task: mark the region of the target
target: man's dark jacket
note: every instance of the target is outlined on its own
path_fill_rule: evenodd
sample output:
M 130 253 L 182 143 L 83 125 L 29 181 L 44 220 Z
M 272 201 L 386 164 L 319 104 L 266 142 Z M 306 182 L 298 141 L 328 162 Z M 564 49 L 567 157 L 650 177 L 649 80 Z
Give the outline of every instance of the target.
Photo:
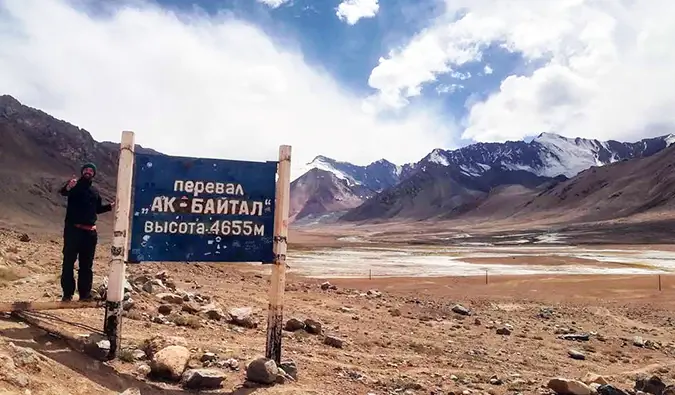
M 69 191 L 66 190 L 67 182 L 60 190 L 61 195 L 68 197 L 65 221 L 65 225 L 76 225 L 95 226 L 97 219 L 97 214 L 99 214 L 111 211 L 112 208 L 110 204 L 103 204 L 100 194 L 97 188 L 93 185 L 91 181 L 80 178 L 75 186 Z

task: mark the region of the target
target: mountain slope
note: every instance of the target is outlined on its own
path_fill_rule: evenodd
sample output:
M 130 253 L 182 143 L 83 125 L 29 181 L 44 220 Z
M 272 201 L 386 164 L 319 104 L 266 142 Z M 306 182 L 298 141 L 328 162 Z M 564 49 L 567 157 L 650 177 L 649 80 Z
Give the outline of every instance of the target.
M 332 172 L 313 168 L 291 183 L 291 196 L 289 218 L 290 222 L 308 217 L 345 210 L 359 206 L 365 199 L 363 193 L 373 194 L 370 190 L 351 184 L 346 180 L 339 178 Z M 358 189 L 363 189 L 362 194 L 358 194 Z
M 645 139 L 632 143 L 613 141 L 602 141 L 579 138 L 569 138 L 549 133 L 543 133 L 530 142 L 518 141 L 510 141 L 503 143 L 479 143 L 449 151 L 437 149 L 433 151 L 419 162 L 405 169 L 408 175 L 426 165 L 432 163 L 446 166 L 451 165 L 458 166 L 467 175 L 478 176 L 492 168 L 501 168 L 505 170 L 524 170 L 540 176 L 551 177 L 563 175 L 569 178 L 592 166 L 599 166 L 623 160 L 650 156 L 675 143 L 675 136 L 671 134 L 654 138 Z
M 340 212 L 358 206 L 369 197 L 382 190 L 395 185 L 399 180 L 400 168 L 392 163 L 383 159 L 372 163 L 366 166 L 359 166 L 346 162 L 342 162 L 323 156 L 317 156 L 314 160 L 300 168 L 293 170 L 295 175 L 302 174 L 291 182 L 291 221 L 299 220 L 309 216 L 315 217 Z
M 575 177 L 543 191 L 527 200 L 518 212 L 517 217 L 556 216 L 567 220 L 594 221 L 624 217 L 641 213 L 667 211 L 675 209 L 675 146 L 671 146 L 649 157 L 615 163 L 606 166 L 590 168 L 580 173 Z
M 451 151 L 435 149 L 419 162 L 402 168 L 402 181 L 395 186 L 383 191 L 360 206 L 350 211 L 339 219 L 346 221 L 376 221 L 395 218 L 408 219 L 449 218 L 476 210 L 496 213 L 500 206 L 486 206 L 484 200 L 513 199 L 512 193 L 524 198 L 529 195 L 528 190 L 535 194 L 544 187 L 567 179 L 592 166 L 601 166 L 635 158 L 650 157 L 675 143 L 675 136 L 671 135 L 647 139 L 634 143 L 625 143 L 613 141 L 604 142 L 579 138 L 571 139 L 553 134 L 543 133 L 529 143 L 523 141 L 500 143 L 478 143 Z M 515 213 L 513 206 L 504 206 L 504 212 Z M 509 196 L 499 196 L 502 190 Z M 503 186 L 517 186 L 506 190 Z
M 395 186 L 384 191 L 373 197 L 358 207 L 351 210 L 340 218 L 344 221 L 357 221 L 391 219 L 395 218 L 418 219 L 429 219 L 435 217 L 462 213 L 474 206 L 476 202 L 487 197 L 492 189 L 504 185 L 521 185 L 526 188 L 533 188 L 552 180 L 526 171 L 518 170 L 513 171 L 494 168 L 489 169 L 478 176 L 468 175 L 460 166 L 429 163 Z
M 97 182 L 104 198 L 110 199 L 114 198 L 115 176 L 117 168 L 118 144 L 108 142 L 104 143 L 96 142 L 87 131 L 55 118 L 41 111 L 25 106 L 11 96 L 3 95 L 0 99 L 0 206 L 0 220 L 9 221 L 18 218 L 40 223 L 46 219 L 60 226 L 65 202 L 57 193 L 58 188 L 71 176 L 78 174 L 81 164 L 90 161 L 95 162 L 98 168 Z M 138 152 L 151 151 L 137 145 Z

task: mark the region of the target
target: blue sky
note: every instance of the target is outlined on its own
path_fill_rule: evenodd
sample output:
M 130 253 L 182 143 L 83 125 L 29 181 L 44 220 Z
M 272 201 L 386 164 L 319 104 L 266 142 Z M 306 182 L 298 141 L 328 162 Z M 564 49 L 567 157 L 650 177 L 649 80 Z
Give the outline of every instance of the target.
M 158 0 L 159 4 L 166 8 L 187 11 L 196 7 L 210 14 L 225 12 L 231 13 L 239 19 L 248 21 L 260 27 L 280 45 L 297 45 L 309 64 L 326 70 L 342 85 L 365 97 L 376 92 L 368 83 L 371 72 L 377 65 L 379 59 L 393 49 L 405 46 L 411 38 L 433 24 L 434 20 L 447 12 L 444 2 L 436 0 L 380 0 L 378 13 L 374 17 L 362 18 L 352 26 L 337 18 L 336 10 L 342 0 L 293 0 L 275 8 L 254 0 L 235 0 L 229 1 L 205 0 L 190 2 L 175 0 Z M 453 122 L 466 116 L 467 110 L 466 104 L 478 100 L 483 100 L 491 93 L 498 89 L 501 82 L 507 75 L 530 74 L 527 64 L 519 54 L 506 51 L 498 45 L 486 47 L 481 60 L 457 67 L 454 73 L 438 76 L 437 80 L 425 85 L 421 96 L 412 99 L 411 104 L 440 106 L 447 122 Z M 454 145 L 461 146 L 475 142 L 471 139 L 464 139 L 460 137 L 454 139 Z M 490 73 L 485 73 L 487 65 Z
M 669 48 L 675 37 L 675 1 L 627 2 L 623 0 L 534 1 L 528 0 L 219 0 L 184 1 L 172 0 L 0 0 L 0 91 L 90 131 L 97 140 L 117 140 L 122 130 L 136 130 L 137 142 L 169 154 L 255 160 L 275 159 L 279 144 L 292 144 L 296 164 L 306 163 L 319 154 L 363 165 L 384 157 L 398 164 L 415 162 L 436 148 L 455 148 L 472 143 L 527 139 L 547 131 L 565 136 L 630 141 L 675 131 L 674 51 Z

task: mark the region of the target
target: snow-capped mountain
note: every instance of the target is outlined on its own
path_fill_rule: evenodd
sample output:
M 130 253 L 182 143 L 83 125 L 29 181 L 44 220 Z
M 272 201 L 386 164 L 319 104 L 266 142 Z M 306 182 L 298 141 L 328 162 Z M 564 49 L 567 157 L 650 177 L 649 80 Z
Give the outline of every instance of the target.
M 435 217 L 441 218 L 470 212 L 491 196 L 510 186 L 533 191 L 553 185 L 572 177 L 593 166 L 601 166 L 625 160 L 649 157 L 675 143 L 675 136 L 671 135 L 641 140 L 635 143 L 628 143 L 577 138 L 572 139 L 553 134 L 545 133 L 529 142 L 521 141 L 501 143 L 478 143 L 450 151 L 435 149 L 416 164 L 402 166 L 401 180 L 398 184 L 366 200 L 363 204 L 348 211 L 341 219 L 347 221 L 376 220 L 398 218 L 425 219 Z
M 613 141 L 603 141 L 579 138 L 569 138 L 549 133 L 542 133 L 530 142 L 520 141 L 511 141 L 504 143 L 477 143 L 455 150 L 447 150 L 435 149 L 418 163 L 411 166 L 411 170 L 422 170 L 424 166 L 432 163 L 437 165 L 446 166 L 454 165 L 459 167 L 465 175 L 477 177 L 493 168 L 498 168 L 506 170 L 524 170 L 539 176 L 554 177 L 561 175 L 572 177 L 580 172 L 593 166 L 601 166 L 623 160 L 649 156 L 675 143 L 675 135 L 670 135 L 647 139 L 632 143 Z
M 366 166 L 359 166 L 346 162 L 342 162 L 323 156 L 318 156 L 313 160 L 301 167 L 292 170 L 291 197 L 290 215 L 292 220 L 299 220 L 347 210 L 356 207 L 375 194 L 398 183 L 401 172 L 401 168 L 383 159 L 372 163 Z
M 310 162 L 302 166 L 292 170 L 291 181 L 294 181 L 313 169 L 319 169 L 331 173 L 338 179 L 343 180 L 351 187 L 360 186 L 377 192 L 394 185 L 398 182 L 401 171 L 400 167 L 384 159 L 381 159 L 366 166 L 360 166 L 319 155 Z

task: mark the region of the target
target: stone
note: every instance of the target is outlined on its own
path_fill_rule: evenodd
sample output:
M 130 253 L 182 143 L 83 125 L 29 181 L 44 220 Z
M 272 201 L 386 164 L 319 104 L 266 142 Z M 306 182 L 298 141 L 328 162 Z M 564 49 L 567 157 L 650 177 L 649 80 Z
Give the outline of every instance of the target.
M 240 308 L 233 308 L 228 311 L 230 318 L 230 322 L 235 325 L 247 328 L 257 328 L 258 324 L 252 315 L 252 309 L 249 307 L 244 307 Z
M 616 388 L 608 384 L 604 384 L 606 385 L 601 385 L 595 390 L 597 391 L 599 395 L 628 395 L 628 393 L 622 390 Z
M 459 304 L 453 306 L 452 311 L 458 314 L 467 316 L 470 315 L 471 315 L 471 311 L 467 308 Z
M 502 326 L 496 330 L 496 333 L 500 335 L 510 335 L 512 332 L 510 328 L 506 326 Z
M 567 351 L 570 358 L 578 360 L 585 360 L 586 358 L 586 356 L 581 352 L 577 350 L 571 349 Z
M 142 395 L 140 389 L 136 388 L 130 388 L 121 393 L 118 395 Z
M 590 339 L 590 334 L 583 333 L 581 334 L 571 333 L 567 333 L 559 336 L 559 338 L 563 340 L 584 341 L 589 341 Z
M 158 313 L 163 315 L 167 315 L 171 314 L 172 310 L 173 310 L 173 306 L 169 304 L 163 304 L 158 307 Z
M 189 299 L 187 300 L 186 301 L 184 297 L 184 300 L 185 303 L 181 306 L 181 310 L 189 314 L 196 314 L 200 312 L 200 308 L 198 304 L 194 302 L 189 301 Z
M 30 242 L 31 240 L 30 236 L 28 234 L 24 233 L 20 235 L 18 239 L 22 242 Z
M 668 385 L 663 391 L 661 394 L 662 395 L 675 395 L 675 385 Z
M 557 394 L 564 395 L 589 395 L 593 394 L 593 390 L 590 387 L 583 383 L 575 380 L 570 380 L 562 378 L 553 378 L 547 383 L 547 387 L 552 390 Z
M 646 342 L 645 341 L 642 337 L 638 336 L 635 336 L 633 339 L 633 345 L 639 347 L 645 347 Z
M 106 360 L 110 350 L 111 345 L 109 340 L 105 336 L 95 333 L 93 333 L 86 338 L 84 345 L 84 349 L 85 353 L 96 359 L 101 360 Z
M 298 369 L 296 363 L 292 360 L 287 360 L 285 361 L 281 361 L 279 368 L 283 369 L 283 371 L 295 380 L 297 380 L 298 374 Z
M 171 293 L 157 293 L 156 297 L 166 303 L 172 304 L 176 304 L 178 305 L 183 303 L 184 301 L 182 296 Z
M 209 309 L 203 310 L 204 315 L 209 319 L 212 320 L 219 321 L 225 318 L 225 316 L 220 308 L 211 308 Z
M 609 384 L 607 380 L 602 376 L 591 372 L 588 372 L 582 379 L 581 381 L 588 385 L 595 383 L 602 385 L 606 385 Z
M 659 395 L 663 392 L 666 387 L 665 383 L 657 376 L 654 375 L 648 378 L 644 377 L 637 378 L 634 389 L 638 391 L 642 391 L 647 393 Z
M 319 322 L 315 320 L 307 318 L 304 322 L 306 331 L 311 334 L 316 334 L 318 335 L 322 333 L 322 324 Z
M 261 357 L 254 360 L 249 363 L 246 368 L 246 376 L 249 381 L 260 384 L 273 384 L 277 380 L 278 368 L 276 364 L 273 360 Z
M 201 362 L 213 362 L 217 360 L 217 356 L 215 353 L 209 352 L 205 352 L 200 359 Z
M 338 337 L 329 335 L 324 338 L 324 344 L 337 348 L 343 348 L 344 346 L 344 340 Z
M 176 381 L 180 380 L 190 359 L 190 352 L 186 347 L 180 346 L 168 346 L 155 354 L 150 365 L 152 374 L 160 378 Z
M 295 318 L 290 318 L 286 323 L 284 329 L 285 330 L 290 332 L 294 332 L 300 330 L 305 329 L 305 323 Z
M 191 369 L 185 371 L 182 378 L 183 387 L 190 389 L 214 389 L 221 388 L 226 376 L 224 372 L 216 369 Z

